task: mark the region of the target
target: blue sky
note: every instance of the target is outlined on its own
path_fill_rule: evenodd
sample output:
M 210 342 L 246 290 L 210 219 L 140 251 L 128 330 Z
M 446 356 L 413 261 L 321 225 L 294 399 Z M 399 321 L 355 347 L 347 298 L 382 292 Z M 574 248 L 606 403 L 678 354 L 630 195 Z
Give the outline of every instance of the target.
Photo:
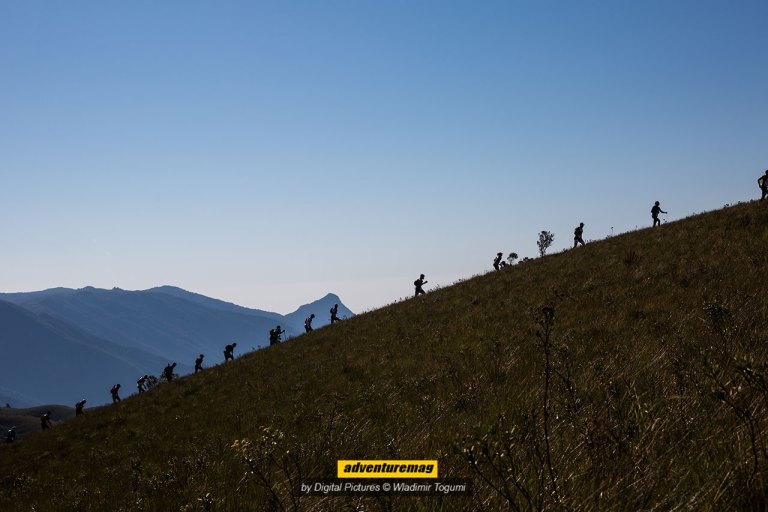
M 768 166 L 768 41 L 767 1 L 363 1 L 266 2 L 194 1 L 0 1 L 0 236 L 3 240 L 0 291 L 25 291 L 56 286 L 140 289 L 168 283 L 247 306 L 285 312 L 333 291 L 354 311 L 374 308 L 411 294 L 413 279 L 424 272 L 432 287 L 486 271 L 497 250 L 535 256 L 537 233 L 544 228 L 555 233 L 554 251 L 570 245 L 574 226 L 583 221 L 588 240 L 650 224 L 649 207 L 659 199 L 671 220 L 758 196 L 755 180 Z

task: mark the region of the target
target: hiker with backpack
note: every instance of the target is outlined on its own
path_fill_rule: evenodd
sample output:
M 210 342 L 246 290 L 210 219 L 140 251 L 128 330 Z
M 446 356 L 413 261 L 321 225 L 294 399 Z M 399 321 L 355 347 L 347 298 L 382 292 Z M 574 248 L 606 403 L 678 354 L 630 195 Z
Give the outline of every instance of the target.
M 51 428 L 51 411 L 47 411 L 41 415 L 41 426 L 42 430 L 47 430 Z
M 121 386 L 119 383 L 113 386 L 110 391 L 113 403 L 116 403 L 121 401 L 121 399 L 119 395 L 119 391 Z
M 17 427 L 13 426 L 7 431 L 6 436 L 6 441 L 7 443 L 11 443 L 15 441 L 16 439 L 16 428 Z
M 142 393 L 146 390 L 145 385 L 149 377 L 149 376 L 145 374 L 145 375 L 138 379 L 136 384 L 138 392 L 138 393 Z
M 86 399 L 82 399 L 75 404 L 75 412 L 76 416 L 83 414 L 83 409 L 86 402 Z
M 177 364 L 178 363 L 175 362 L 168 364 L 163 371 L 163 375 L 165 378 L 167 382 L 172 382 L 174 378 L 174 374 L 173 372 Z
M 762 193 L 761 201 L 768 197 L 768 170 L 766 170 L 764 175 L 760 176 L 757 181 Z
M 656 201 L 651 211 L 652 215 L 653 223 L 653 227 L 660 226 L 661 223 L 658 217 L 659 213 L 663 213 L 665 214 L 669 213 L 661 209 L 659 201 Z
M 418 279 L 414 281 L 415 291 L 415 297 L 416 297 L 421 294 L 425 294 L 425 291 L 423 289 L 423 285 L 429 282 L 425 280 L 425 275 L 420 273 L 420 277 Z
M 338 304 L 336 304 L 330 309 L 331 319 L 330 317 L 331 324 L 341 320 L 337 317 L 338 312 Z
M 237 344 L 236 342 L 231 343 L 233 344 L 229 344 L 225 346 L 224 354 L 225 360 L 226 363 L 229 360 L 234 360 L 234 358 L 233 351 Z
M 269 330 L 269 338 L 270 346 L 281 343 L 281 336 L 285 331 L 281 329 L 281 325 L 277 325 L 276 328 Z
M 204 354 L 200 354 L 196 359 L 195 362 L 194 371 L 195 375 L 198 371 L 202 371 L 202 363 L 204 358 Z
M 585 244 L 582 237 L 583 235 L 583 229 L 584 225 L 583 221 L 580 225 L 575 228 L 574 233 L 574 244 L 573 248 L 576 248 L 579 243 L 583 246 Z
M 503 255 L 502 252 L 498 252 L 496 256 L 493 261 L 493 266 L 495 270 L 499 270 L 501 268 L 501 264 Z
M 315 314 L 311 314 L 310 316 L 305 319 L 305 323 L 304 324 L 306 333 L 313 331 L 312 324 L 313 319 L 315 318 Z

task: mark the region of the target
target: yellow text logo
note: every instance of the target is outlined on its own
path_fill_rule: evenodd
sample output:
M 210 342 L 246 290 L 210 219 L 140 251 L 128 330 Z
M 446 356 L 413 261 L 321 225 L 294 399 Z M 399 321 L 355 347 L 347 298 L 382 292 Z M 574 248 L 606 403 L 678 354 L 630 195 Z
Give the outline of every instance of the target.
M 438 478 L 438 467 L 437 460 L 337 460 L 337 478 Z

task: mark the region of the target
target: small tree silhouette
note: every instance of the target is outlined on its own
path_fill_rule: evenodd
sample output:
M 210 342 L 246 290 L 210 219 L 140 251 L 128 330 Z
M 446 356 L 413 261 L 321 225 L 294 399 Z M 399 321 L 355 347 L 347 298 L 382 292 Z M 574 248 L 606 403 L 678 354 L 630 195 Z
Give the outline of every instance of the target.
M 553 233 L 548 231 L 541 231 L 539 234 L 539 239 L 537 243 L 540 252 L 540 256 L 544 256 L 547 250 L 552 244 L 554 241 L 555 237 Z
M 513 265 L 516 259 L 517 261 L 518 257 L 518 254 L 514 252 L 510 252 L 507 258 L 508 262 L 509 265 Z

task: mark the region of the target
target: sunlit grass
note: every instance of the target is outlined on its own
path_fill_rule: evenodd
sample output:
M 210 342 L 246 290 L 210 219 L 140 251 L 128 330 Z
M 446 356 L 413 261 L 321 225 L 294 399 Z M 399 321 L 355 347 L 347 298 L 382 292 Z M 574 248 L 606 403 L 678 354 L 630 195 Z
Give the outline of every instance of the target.
M 349 510 L 361 505 L 366 510 L 720 510 L 765 508 L 768 404 L 768 311 L 764 275 L 768 257 L 768 208 L 752 203 L 622 235 L 487 274 L 319 330 L 100 409 L 15 444 L 0 446 L 0 510 Z M 333 477 L 337 458 L 439 458 L 441 476 L 472 478 L 475 493 L 470 497 L 372 498 L 300 498 L 292 489 L 300 477 Z M 544 307 L 554 308 L 549 327 L 542 325 Z

